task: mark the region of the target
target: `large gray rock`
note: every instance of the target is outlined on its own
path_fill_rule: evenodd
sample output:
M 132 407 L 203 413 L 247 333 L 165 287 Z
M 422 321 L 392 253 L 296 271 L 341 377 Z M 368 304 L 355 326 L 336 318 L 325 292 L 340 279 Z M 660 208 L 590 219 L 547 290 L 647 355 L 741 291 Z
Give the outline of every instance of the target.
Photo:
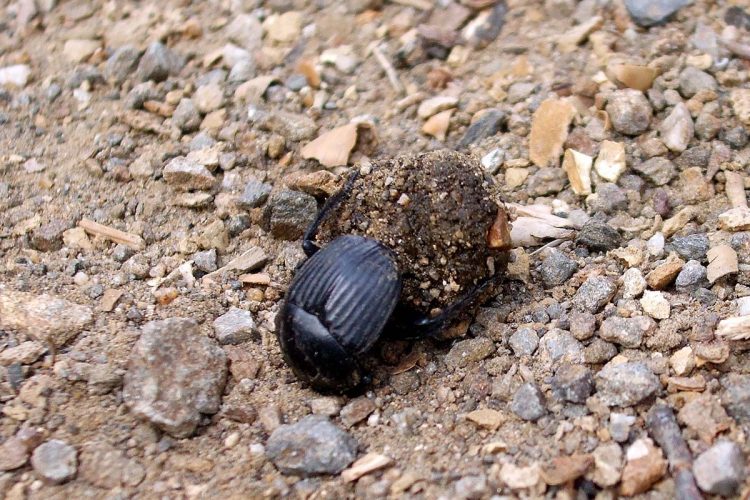
M 145 81 L 152 80 L 158 82 L 165 80 L 170 76 L 177 75 L 182 69 L 185 64 L 185 60 L 178 54 L 160 42 L 153 42 L 147 49 L 140 61 L 137 69 L 137 73 L 141 81 Z
M 659 379 L 648 366 L 641 362 L 626 362 L 621 364 L 608 364 L 596 375 L 596 386 L 600 399 L 605 405 L 625 407 L 637 404 L 655 393 L 660 387 Z
M 337 474 L 349 465 L 356 458 L 357 448 L 357 443 L 354 438 L 331 423 L 326 417 L 315 415 L 310 415 L 293 424 L 279 426 L 271 435 L 266 446 L 266 454 L 283 473 L 307 476 L 322 474 Z
M 613 281 L 608 278 L 601 276 L 593 276 L 589 278 L 580 286 L 573 299 L 573 305 L 580 310 L 592 313 L 596 313 L 604 307 L 615 295 L 617 288 Z
M 609 115 L 615 130 L 620 133 L 628 135 L 638 135 L 644 132 L 648 129 L 652 115 L 652 109 L 650 104 L 642 92 L 632 89 L 616 90 L 610 98 L 606 106 L 606 110 Z
M 0 292 L 0 329 L 14 330 L 25 334 L 38 341 L 51 343 L 56 347 L 61 347 L 78 334 L 93 321 L 93 312 L 90 307 L 76 304 L 69 301 L 45 294 L 39 295 L 23 292 Z
M 615 343 L 628 348 L 636 348 L 640 346 L 644 336 L 650 335 L 654 333 L 656 329 L 656 322 L 648 316 L 640 316 L 628 318 L 624 318 L 616 316 L 612 316 L 603 321 L 599 331 L 599 336 L 604 340 Z
M 164 320 L 151 322 L 143 326 L 141 336 L 133 347 L 124 381 L 123 398 L 134 414 L 151 422 L 175 437 L 187 437 L 193 433 L 199 422 L 202 414 L 212 414 L 219 411 L 227 370 L 225 353 L 214 341 L 202 335 L 195 320 L 183 318 L 171 318 Z
M 73 478 L 77 471 L 77 452 L 74 447 L 62 441 L 53 439 L 42 444 L 35 449 L 31 458 L 31 463 L 34 469 L 43 479 L 52 484 L 61 484 Z
M 745 477 L 745 459 L 739 446 L 731 441 L 719 441 L 696 458 L 693 469 L 698 486 L 707 493 L 716 494 L 727 497 L 734 495 Z

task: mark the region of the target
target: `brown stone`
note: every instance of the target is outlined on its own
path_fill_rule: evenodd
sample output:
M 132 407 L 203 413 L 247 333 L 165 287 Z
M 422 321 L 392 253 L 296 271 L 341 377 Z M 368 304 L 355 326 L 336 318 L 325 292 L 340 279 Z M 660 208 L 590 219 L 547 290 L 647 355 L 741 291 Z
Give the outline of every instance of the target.
M 672 254 L 664 263 L 658 266 L 646 275 L 646 281 L 651 288 L 657 290 L 663 290 L 669 286 L 675 279 L 684 266 L 685 262 L 674 254 Z
M 625 496 L 632 496 L 649 490 L 653 484 L 663 477 L 667 470 L 667 461 L 663 458 L 661 450 L 653 446 L 649 439 L 641 439 L 632 444 L 627 454 L 628 459 L 623 470 L 620 493 Z
M 585 474 L 594 463 L 593 457 L 587 453 L 580 455 L 576 455 L 557 457 L 552 460 L 547 466 L 543 466 L 541 471 L 542 477 L 547 484 L 553 486 L 566 484 Z

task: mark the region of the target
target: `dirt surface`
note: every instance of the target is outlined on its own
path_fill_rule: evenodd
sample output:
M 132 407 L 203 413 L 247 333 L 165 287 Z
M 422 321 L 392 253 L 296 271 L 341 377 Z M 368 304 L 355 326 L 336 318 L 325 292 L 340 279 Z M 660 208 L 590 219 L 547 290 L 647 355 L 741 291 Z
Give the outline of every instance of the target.
M 744 1 L 555 0 L 369 1 L 236 0 L 193 2 L 15 0 L 0 4 L 0 474 L 0 496 L 7 498 L 485 498 L 744 497 L 749 493 L 750 367 L 747 340 L 750 288 L 750 217 L 745 196 L 750 155 L 750 17 Z M 298 382 L 284 363 L 275 336 L 274 318 L 294 271 L 304 258 L 300 239 L 324 199 L 356 167 L 448 148 L 478 157 L 505 202 L 546 207 L 548 214 L 525 222 L 539 238 L 534 245 L 513 249 L 506 282 L 482 308 L 464 336 L 453 341 L 387 342 L 373 350 L 373 386 L 359 397 L 322 397 Z M 468 250 L 486 235 L 488 217 L 459 235 L 430 249 L 460 288 L 487 273 L 486 255 Z M 352 208 L 379 205 L 389 218 L 375 225 L 387 239 L 403 231 L 404 214 L 380 188 L 377 168 Z M 447 230 L 468 220 L 450 195 L 423 216 Z M 335 130 L 325 141 L 344 162 L 303 153 L 305 146 Z M 410 261 L 409 248 L 424 248 L 417 228 L 395 244 Z M 436 180 L 430 168 L 417 172 L 417 192 Z M 575 233 L 536 253 L 560 227 Z M 432 286 L 440 303 L 459 291 Z M 492 204 L 482 198 L 479 212 L 492 216 Z M 427 303 L 434 295 L 414 289 L 414 296 Z M 481 182 L 472 165 L 465 178 Z

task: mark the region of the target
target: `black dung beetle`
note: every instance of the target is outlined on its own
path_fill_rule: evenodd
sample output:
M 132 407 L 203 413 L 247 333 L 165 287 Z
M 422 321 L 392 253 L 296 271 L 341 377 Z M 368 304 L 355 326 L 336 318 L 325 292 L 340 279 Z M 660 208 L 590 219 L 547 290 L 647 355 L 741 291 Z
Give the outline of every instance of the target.
M 412 339 L 433 335 L 458 318 L 463 311 L 477 305 L 498 282 L 502 273 L 487 276 L 435 316 L 414 309 L 401 300 L 404 275 L 393 250 L 374 238 L 351 234 L 336 236 L 320 249 L 316 241 L 316 235 L 326 215 L 350 196 L 359 175 L 355 171 L 341 191 L 329 199 L 304 237 L 303 248 L 309 258 L 298 269 L 276 319 L 277 334 L 284 357 L 296 375 L 320 392 L 344 393 L 367 386 L 371 379 L 361 365 L 361 359 L 386 332 L 391 338 Z

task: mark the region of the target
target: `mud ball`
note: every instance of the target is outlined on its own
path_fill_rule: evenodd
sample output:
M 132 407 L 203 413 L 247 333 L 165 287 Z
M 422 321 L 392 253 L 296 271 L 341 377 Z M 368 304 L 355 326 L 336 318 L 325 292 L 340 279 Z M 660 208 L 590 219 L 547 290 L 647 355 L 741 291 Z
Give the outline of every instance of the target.
M 402 302 L 420 312 L 434 315 L 466 294 L 482 279 L 504 271 L 507 263 L 507 246 L 500 247 L 488 234 L 497 233 L 498 223 L 507 225 L 507 214 L 498 196 L 491 177 L 485 175 L 476 158 L 453 151 L 444 150 L 373 162 L 362 167 L 350 195 L 337 207 L 327 214 L 318 234 L 318 243 L 324 244 L 340 235 L 357 234 L 378 240 L 394 252 L 403 278 Z

